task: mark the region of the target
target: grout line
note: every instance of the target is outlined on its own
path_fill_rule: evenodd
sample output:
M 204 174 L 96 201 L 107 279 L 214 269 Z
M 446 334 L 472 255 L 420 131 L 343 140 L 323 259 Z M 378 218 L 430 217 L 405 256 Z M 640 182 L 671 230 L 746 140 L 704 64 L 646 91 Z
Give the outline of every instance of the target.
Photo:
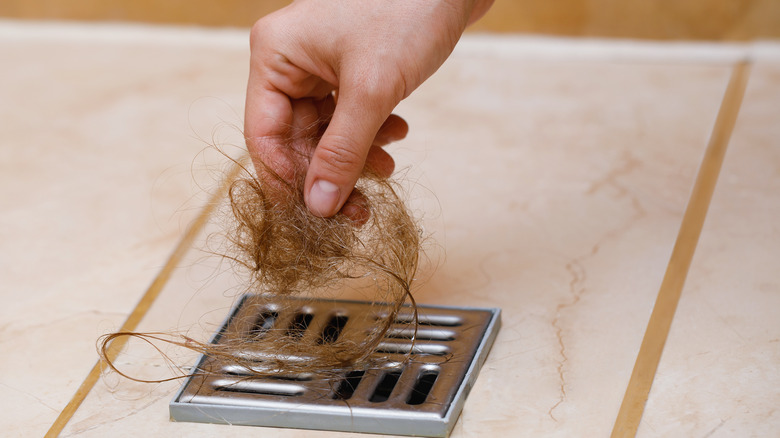
M 201 232 L 219 201 L 225 194 L 230 184 L 245 167 L 241 164 L 245 159 L 238 159 L 221 182 L 218 189 L 209 198 L 206 205 L 189 226 L 163 267 L 119 330 L 121 332 L 131 332 L 135 330 L 152 305 L 179 264 L 184 256 L 191 247 L 196 236 Z M 68 423 L 99 379 L 106 363 L 100 358 L 92 368 L 69 402 L 61 412 L 46 434 L 44 438 L 53 438 L 58 436 Z M 127 342 L 128 337 L 122 337 L 112 341 L 107 351 L 107 358 L 112 361 L 116 359 Z
M 749 72 L 749 61 L 744 61 L 735 65 L 722 102 L 688 205 L 684 214 L 676 242 L 651 315 L 611 436 L 613 438 L 634 437 L 637 432 L 670 328 L 701 232 L 707 212 L 746 88 Z

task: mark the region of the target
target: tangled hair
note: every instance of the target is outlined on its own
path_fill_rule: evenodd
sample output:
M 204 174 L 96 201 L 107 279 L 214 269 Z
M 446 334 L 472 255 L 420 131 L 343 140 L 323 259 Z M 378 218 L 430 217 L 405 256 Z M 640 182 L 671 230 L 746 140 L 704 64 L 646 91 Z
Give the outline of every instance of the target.
M 368 292 L 376 310 L 371 316 L 371 332 L 341 337 L 333 342 L 323 343 L 302 342 L 298 339 L 282 336 L 252 337 L 223 335 L 218 345 L 197 341 L 187 337 L 154 333 L 119 332 L 103 336 L 99 341 L 100 354 L 110 368 L 128 379 L 149 382 L 123 374 L 110 360 L 108 352 L 111 341 L 119 337 L 129 336 L 151 344 L 166 342 L 202 353 L 212 362 L 237 366 L 257 376 L 308 373 L 325 376 L 351 369 L 373 367 L 382 359 L 373 353 L 406 302 L 412 305 L 412 324 L 416 324 L 416 307 L 410 290 L 416 273 L 421 242 L 421 233 L 401 197 L 399 188 L 393 181 L 379 177 L 369 169 L 363 172 L 350 201 L 365 213 L 358 221 L 342 212 L 330 218 L 317 217 L 308 210 L 303 199 L 303 177 L 285 178 L 257 159 L 254 166 L 260 170 L 260 177 L 247 177 L 233 181 L 228 194 L 231 226 L 227 234 L 230 249 L 224 256 L 233 261 L 236 267 L 247 274 L 248 291 L 262 298 L 256 305 L 259 313 L 264 301 L 271 302 L 277 297 L 309 297 L 342 291 L 357 283 Z M 211 371 L 202 367 L 198 372 L 207 373 Z M 185 377 L 178 376 L 156 382 Z M 265 359 L 258 362 L 258 353 Z M 291 148 L 288 154 L 298 154 Z
M 384 281 L 380 288 L 396 298 L 404 298 L 409 295 L 410 285 L 417 268 L 420 240 L 420 233 L 392 182 L 366 171 L 356 185 L 361 209 L 366 209 L 370 214 L 366 222 L 361 224 L 341 213 L 329 218 L 318 217 L 309 212 L 304 203 L 302 195 L 302 180 L 295 184 L 288 183 L 274 174 L 274 179 L 284 191 L 276 190 L 270 196 L 259 179 L 241 179 L 234 182 L 229 191 L 230 206 L 237 225 L 230 236 L 236 255 L 233 259 L 251 273 L 255 290 L 280 295 L 292 295 L 329 287 L 344 279 L 354 279 L 376 276 L 382 277 Z

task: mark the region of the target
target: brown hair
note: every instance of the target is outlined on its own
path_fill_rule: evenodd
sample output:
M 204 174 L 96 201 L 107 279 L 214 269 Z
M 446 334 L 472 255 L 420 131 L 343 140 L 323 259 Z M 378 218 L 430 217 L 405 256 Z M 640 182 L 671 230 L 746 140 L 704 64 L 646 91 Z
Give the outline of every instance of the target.
M 124 377 L 141 381 L 119 371 L 107 356 L 110 341 L 119 337 L 130 336 L 154 345 L 158 342 L 170 343 L 196 351 L 221 362 L 237 365 L 257 375 L 269 375 L 283 373 L 312 373 L 323 376 L 333 375 L 348 369 L 371 367 L 378 356 L 372 355 L 406 301 L 412 306 L 412 324 L 416 324 L 416 307 L 410 290 L 416 273 L 421 242 L 421 233 L 401 197 L 399 188 L 393 181 L 379 177 L 367 168 L 358 182 L 351 199 L 367 212 L 358 223 L 342 212 L 330 218 L 317 217 L 310 213 L 303 201 L 303 176 L 286 179 L 261 161 L 255 160 L 255 165 L 262 177 L 247 176 L 232 183 L 228 194 L 230 217 L 227 239 L 230 243 L 227 257 L 241 271 L 247 274 L 247 291 L 267 297 L 309 297 L 342 288 L 350 282 L 368 287 L 372 296 L 368 299 L 382 310 L 374 313 L 373 329 L 358 342 L 352 337 L 315 345 L 287 337 L 272 337 L 265 339 L 236 338 L 215 344 L 167 334 L 123 332 L 104 335 L 99 340 L 99 353 L 109 367 Z M 240 353 L 246 348 L 266 350 L 275 353 L 261 365 Z M 303 156 L 290 147 L 287 159 L 300 161 Z M 306 361 L 288 359 L 306 357 Z M 155 382 L 184 377 L 177 376 Z

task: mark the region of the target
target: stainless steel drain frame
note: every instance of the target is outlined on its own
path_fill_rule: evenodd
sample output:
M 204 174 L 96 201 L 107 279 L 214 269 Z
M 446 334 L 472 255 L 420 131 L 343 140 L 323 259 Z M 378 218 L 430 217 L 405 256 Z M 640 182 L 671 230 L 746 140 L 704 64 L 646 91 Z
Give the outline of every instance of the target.
M 213 369 L 213 359 L 203 356 L 169 405 L 171 419 L 175 421 L 372 433 L 413 436 L 447 437 L 451 432 L 500 328 L 500 309 L 420 305 L 417 338 L 413 344 L 409 338 L 411 313 L 406 306 L 377 349 L 377 353 L 390 358 L 397 356 L 398 361 L 389 360 L 387 366 L 374 369 L 346 371 L 340 383 L 326 382 L 305 376 L 285 376 L 273 378 L 251 378 L 226 364 L 218 374 L 199 375 L 198 370 Z M 238 333 L 256 335 L 258 328 L 277 336 L 288 335 L 295 329 L 302 342 L 320 342 L 328 337 L 359 336 L 366 331 L 349 324 L 360 324 L 351 315 L 377 311 L 368 301 L 278 299 L 269 302 L 267 297 L 249 294 L 239 300 L 210 342 L 218 344 L 223 337 Z M 405 354 L 413 348 L 413 354 L 405 361 Z

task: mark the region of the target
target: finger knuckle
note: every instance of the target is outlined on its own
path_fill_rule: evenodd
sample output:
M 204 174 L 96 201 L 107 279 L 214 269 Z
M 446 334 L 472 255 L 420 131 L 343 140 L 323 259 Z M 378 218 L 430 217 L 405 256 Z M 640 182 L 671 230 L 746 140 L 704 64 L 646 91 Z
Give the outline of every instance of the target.
M 280 34 L 276 20 L 269 16 L 267 16 L 260 19 L 254 23 L 250 31 L 250 50 L 259 47 L 264 47 L 269 44 Z
M 318 152 L 321 162 L 323 170 L 333 174 L 340 175 L 351 174 L 355 172 L 355 169 L 361 169 L 364 163 L 365 159 L 364 155 L 360 146 L 352 140 L 346 137 L 340 136 L 333 136 L 318 146 Z
M 250 47 L 253 48 L 264 40 L 267 29 L 267 25 L 263 18 L 254 23 L 250 31 Z
M 365 102 L 380 103 L 391 103 L 391 108 L 403 99 L 405 92 L 404 80 L 396 75 L 391 75 L 385 70 L 378 70 L 375 68 L 369 68 L 359 73 L 353 82 L 356 86 L 362 98 Z

